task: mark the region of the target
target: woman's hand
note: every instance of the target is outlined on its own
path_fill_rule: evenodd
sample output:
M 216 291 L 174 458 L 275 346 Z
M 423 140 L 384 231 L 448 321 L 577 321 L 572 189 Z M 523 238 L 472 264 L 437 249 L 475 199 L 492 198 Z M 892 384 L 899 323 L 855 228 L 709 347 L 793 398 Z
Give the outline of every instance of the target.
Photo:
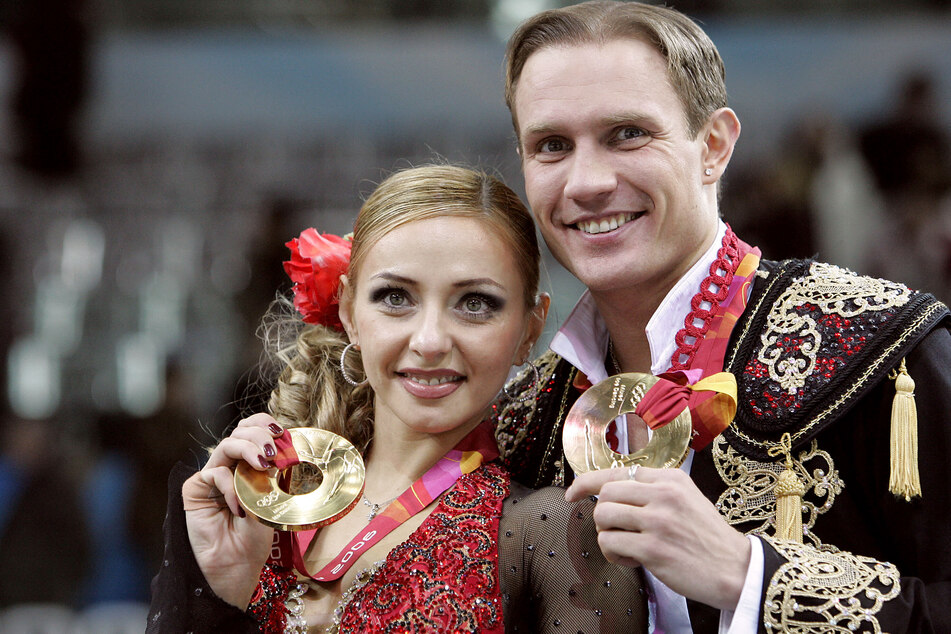
M 685 472 L 679 469 L 653 469 L 641 467 L 636 470 L 636 479 L 630 480 L 628 468 L 592 471 L 579 476 L 566 491 L 568 502 L 592 495 L 599 495 L 593 515 L 598 532 L 599 545 L 607 560 L 629 566 L 642 565 L 670 588 L 682 595 L 722 610 L 734 610 L 741 595 L 751 554 L 751 545 L 746 537 L 728 524 Z
M 259 413 L 241 421 L 232 433 L 215 448 L 203 469 L 186 480 L 182 490 L 188 535 L 196 559 L 211 589 L 225 601 L 245 611 L 257 586 L 261 570 L 270 552 L 274 530 L 246 515 L 239 503 L 234 488 L 234 468 L 241 459 L 259 471 L 271 468 L 268 459 L 273 458 L 276 451 L 273 439 L 283 434 L 284 430 L 270 415 Z

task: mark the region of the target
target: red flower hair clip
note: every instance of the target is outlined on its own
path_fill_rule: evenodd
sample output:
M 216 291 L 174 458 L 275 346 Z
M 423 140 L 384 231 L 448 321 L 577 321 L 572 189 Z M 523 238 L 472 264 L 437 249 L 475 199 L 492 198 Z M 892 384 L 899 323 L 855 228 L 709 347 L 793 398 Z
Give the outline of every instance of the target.
M 320 234 L 316 229 L 308 228 L 302 232 L 299 238 L 295 238 L 285 244 L 291 250 L 291 259 L 283 263 L 285 271 L 294 283 L 294 306 L 302 316 L 304 322 L 311 324 L 320 324 L 342 331 L 343 327 L 339 317 L 339 306 L 338 293 L 341 275 L 346 273 L 350 261 L 351 243 L 349 239 L 330 234 Z

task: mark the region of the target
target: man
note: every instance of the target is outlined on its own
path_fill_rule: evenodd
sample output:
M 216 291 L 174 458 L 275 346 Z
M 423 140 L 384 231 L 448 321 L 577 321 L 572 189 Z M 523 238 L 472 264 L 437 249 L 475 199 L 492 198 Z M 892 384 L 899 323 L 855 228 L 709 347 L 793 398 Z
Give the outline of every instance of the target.
M 951 503 L 950 434 L 943 422 L 951 404 L 949 310 L 932 297 L 891 282 L 860 277 L 840 268 L 810 261 L 760 262 L 758 250 L 744 243 L 719 219 L 718 186 L 740 133 L 739 119 L 727 106 L 723 64 L 713 43 L 689 18 L 673 10 L 635 3 L 591 2 L 538 14 L 519 27 L 508 46 L 506 97 L 516 131 L 529 203 L 550 250 L 588 289 L 537 364 L 539 378 L 525 372 L 506 392 L 525 392 L 500 408 L 498 437 L 504 459 L 517 478 L 530 485 L 569 484 L 574 477 L 562 450 L 561 435 L 570 407 L 588 387 L 622 371 L 665 375 L 660 384 L 686 392 L 695 436 L 681 469 L 608 469 L 581 474 L 566 493 L 570 500 L 597 493 L 599 544 L 609 559 L 645 568 L 653 631 L 951 631 L 951 543 L 945 510 Z M 716 397 L 736 401 L 734 420 L 704 405 L 698 379 L 721 376 L 723 370 L 735 376 L 736 392 L 724 388 Z M 619 444 L 637 448 L 642 431 L 617 428 Z M 913 381 L 919 386 L 915 428 Z

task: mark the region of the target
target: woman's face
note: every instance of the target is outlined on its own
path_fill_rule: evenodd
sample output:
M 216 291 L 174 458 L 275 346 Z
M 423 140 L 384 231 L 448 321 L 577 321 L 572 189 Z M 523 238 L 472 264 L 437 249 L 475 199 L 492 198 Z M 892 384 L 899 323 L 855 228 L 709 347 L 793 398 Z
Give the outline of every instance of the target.
M 344 293 L 340 314 L 352 342 L 360 346 L 364 368 L 375 395 L 375 424 L 378 430 L 384 425 L 404 425 L 411 433 L 438 434 L 471 428 L 482 419 L 489 404 L 495 399 L 512 365 L 524 360 L 543 326 L 544 308 L 537 309 L 542 319 L 533 319 L 524 302 L 523 285 L 514 256 L 485 223 L 473 218 L 441 217 L 411 222 L 390 232 L 369 248 L 356 278 L 348 281 L 351 293 Z

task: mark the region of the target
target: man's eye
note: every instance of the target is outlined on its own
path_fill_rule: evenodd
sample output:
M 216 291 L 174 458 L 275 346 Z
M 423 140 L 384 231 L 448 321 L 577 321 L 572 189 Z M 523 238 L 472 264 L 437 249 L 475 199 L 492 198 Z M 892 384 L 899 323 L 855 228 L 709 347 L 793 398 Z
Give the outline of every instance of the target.
M 541 142 L 538 146 L 538 151 L 541 153 L 555 153 L 564 151 L 567 146 L 563 140 L 559 139 L 548 139 Z
M 649 133 L 641 128 L 633 126 L 625 126 L 615 130 L 613 142 L 617 144 L 621 144 L 621 148 L 639 147 L 647 143 L 651 137 Z

